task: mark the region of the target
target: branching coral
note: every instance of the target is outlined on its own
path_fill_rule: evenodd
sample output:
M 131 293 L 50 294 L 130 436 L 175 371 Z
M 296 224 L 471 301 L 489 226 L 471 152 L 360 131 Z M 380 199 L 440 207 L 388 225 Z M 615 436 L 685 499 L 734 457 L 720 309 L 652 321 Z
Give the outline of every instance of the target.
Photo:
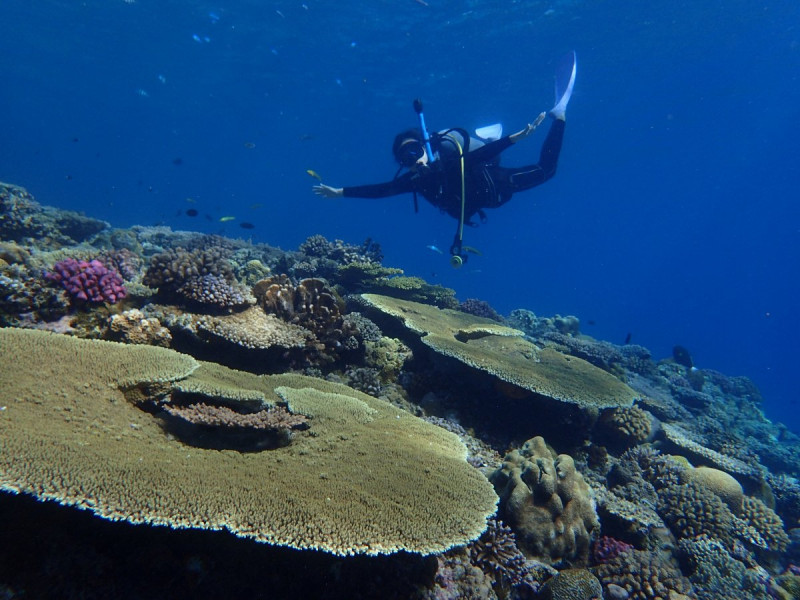
M 157 289 L 160 296 L 168 301 L 213 309 L 229 309 L 251 303 L 249 292 L 236 282 L 232 266 L 227 259 L 228 252 L 222 248 L 211 247 L 189 251 L 180 248 L 176 248 L 154 256 L 143 278 L 143 284 Z

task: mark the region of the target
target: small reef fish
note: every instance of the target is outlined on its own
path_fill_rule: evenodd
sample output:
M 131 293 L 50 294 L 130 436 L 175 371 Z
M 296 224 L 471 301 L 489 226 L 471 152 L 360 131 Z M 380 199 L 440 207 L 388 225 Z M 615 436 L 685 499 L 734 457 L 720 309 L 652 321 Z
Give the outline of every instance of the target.
M 225 222 L 229 222 L 234 220 L 237 218 L 234 216 L 224 216 L 220 218 L 219 221 L 223 223 Z
M 312 177 L 320 181 L 322 181 L 322 177 L 315 171 L 311 169 L 306 169 L 306 173 Z
M 246 229 L 254 229 L 255 227 L 256 226 L 252 223 L 248 222 L 241 222 L 240 225 L 241 228 Z
M 194 217 L 198 216 L 199 213 L 197 209 L 191 208 L 186 210 L 186 215 L 190 217 Z
M 443 254 L 443 251 L 436 246 L 434 245 L 427 245 L 426 248 L 427 249 L 440 254 Z

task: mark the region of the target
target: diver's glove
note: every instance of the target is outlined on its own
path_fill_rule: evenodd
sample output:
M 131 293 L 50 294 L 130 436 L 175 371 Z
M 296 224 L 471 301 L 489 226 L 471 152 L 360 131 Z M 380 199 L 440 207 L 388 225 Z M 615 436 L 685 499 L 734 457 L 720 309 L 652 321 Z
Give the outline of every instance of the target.
M 315 194 L 328 198 L 338 198 L 343 197 L 343 188 L 336 188 L 320 183 L 320 184 L 313 186 L 312 189 Z
M 514 143 L 529 136 L 543 121 L 547 113 L 541 112 L 533 122 L 528 124 L 526 128 L 516 133 L 509 136 L 509 140 Z

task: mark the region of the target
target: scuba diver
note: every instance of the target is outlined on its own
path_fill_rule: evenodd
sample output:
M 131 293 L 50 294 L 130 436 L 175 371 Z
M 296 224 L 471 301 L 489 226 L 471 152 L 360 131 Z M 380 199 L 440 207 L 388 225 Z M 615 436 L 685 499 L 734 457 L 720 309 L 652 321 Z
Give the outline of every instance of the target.
M 516 133 L 503 137 L 500 124 L 476 130 L 477 138 L 471 137 L 464 129 L 454 128 L 430 134 L 425 126 L 421 100 L 414 100 L 414 107 L 421 126 L 400 133 L 395 138 L 392 149 L 394 157 L 400 166 L 393 180 L 385 183 L 337 188 L 320 183 L 312 188 L 315 194 L 330 198 L 346 197 L 379 198 L 408 193 L 414 194 L 415 213 L 418 209 L 417 194 L 421 195 L 434 206 L 458 220 L 458 226 L 450 252 L 452 265 L 457 268 L 466 261 L 468 252 L 479 254 L 476 249 L 463 245 L 463 226 L 476 226 L 472 219 L 476 214 L 483 224 L 487 219 L 484 209 L 497 208 L 510 200 L 513 194 L 542 184 L 555 174 L 565 129 L 565 111 L 574 86 L 576 74 L 576 56 L 573 50 L 562 58 L 556 70 L 556 104 L 549 112 L 552 123 L 541 150 L 538 164 L 519 167 L 500 167 L 500 154 L 512 145 L 529 136 L 546 117 L 542 112 L 535 121 Z

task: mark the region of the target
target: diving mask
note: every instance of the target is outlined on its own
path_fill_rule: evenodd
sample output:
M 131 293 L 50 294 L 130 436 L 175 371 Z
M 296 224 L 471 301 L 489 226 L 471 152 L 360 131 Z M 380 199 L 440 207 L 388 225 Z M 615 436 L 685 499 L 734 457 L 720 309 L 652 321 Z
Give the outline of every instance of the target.
M 403 142 L 398 149 L 396 157 L 398 162 L 403 166 L 409 168 L 416 164 L 424 155 L 425 151 L 422 143 L 417 140 L 411 139 Z

